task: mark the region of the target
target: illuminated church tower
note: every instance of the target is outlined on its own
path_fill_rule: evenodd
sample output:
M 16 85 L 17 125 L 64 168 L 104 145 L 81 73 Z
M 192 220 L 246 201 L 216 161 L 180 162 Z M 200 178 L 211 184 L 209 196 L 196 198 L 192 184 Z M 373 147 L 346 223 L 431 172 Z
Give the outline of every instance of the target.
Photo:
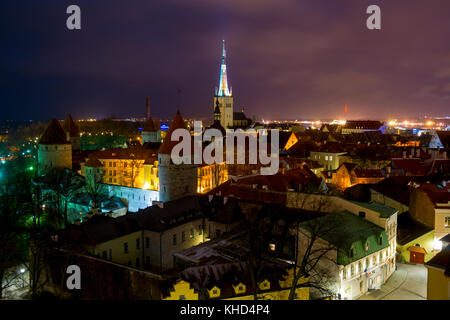
M 223 40 L 222 56 L 221 61 L 221 67 L 220 74 L 219 87 L 215 89 L 214 105 L 214 109 L 218 101 L 220 112 L 220 123 L 224 129 L 233 127 L 233 98 L 231 88 L 228 87 L 227 71 L 226 66 L 226 60 L 225 41 Z

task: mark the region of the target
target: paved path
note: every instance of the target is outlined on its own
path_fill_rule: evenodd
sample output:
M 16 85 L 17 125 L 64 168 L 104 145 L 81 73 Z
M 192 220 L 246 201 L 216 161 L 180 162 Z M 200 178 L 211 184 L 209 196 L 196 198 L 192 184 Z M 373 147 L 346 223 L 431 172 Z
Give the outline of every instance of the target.
M 427 270 L 423 265 L 403 264 L 399 263 L 397 270 L 381 288 L 382 289 L 370 291 L 358 299 L 360 300 L 426 300 L 427 288 Z

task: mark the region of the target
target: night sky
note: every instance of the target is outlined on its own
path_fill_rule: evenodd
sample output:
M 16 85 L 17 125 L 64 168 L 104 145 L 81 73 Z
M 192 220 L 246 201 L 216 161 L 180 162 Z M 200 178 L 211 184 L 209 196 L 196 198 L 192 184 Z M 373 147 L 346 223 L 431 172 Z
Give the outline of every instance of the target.
M 143 117 L 145 113 L 145 96 L 150 96 L 152 117 L 172 118 L 177 109 L 177 88 L 182 89 L 180 110 L 185 117 L 212 117 L 214 88 L 218 84 L 221 43 L 224 38 L 227 45 L 229 78 L 235 100 L 235 111 L 246 105 L 246 116 L 269 119 L 321 119 L 342 117 L 345 103 L 349 111 L 348 118 L 358 119 L 367 118 L 414 117 L 426 115 L 450 115 L 450 0 L 369 0 L 125 0 L 1 0 L 0 5 L 0 87 L 1 119 L 28 119 L 45 120 L 55 117 L 62 119 L 68 111 L 77 119 L 92 117 Z M 366 7 L 372 4 L 380 5 L 382 12 L 382 31 L 371 31 L 366 28 Z M 66 27 L 66 8 L 71 4 L 79 4 L 82 14 L 82 31 L 69 31 Z

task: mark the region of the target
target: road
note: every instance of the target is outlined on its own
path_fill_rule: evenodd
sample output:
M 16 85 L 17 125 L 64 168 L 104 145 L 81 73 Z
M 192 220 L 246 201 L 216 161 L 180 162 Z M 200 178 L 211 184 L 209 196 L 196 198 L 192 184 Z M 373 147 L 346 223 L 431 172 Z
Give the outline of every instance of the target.
M 399 263 L 397 270 L 381 288 L 382 289 L 370 291 L 358 299 L 360 300 L 426 300 L 427 290 L 427 269 L 423 265 L 403 264 Z

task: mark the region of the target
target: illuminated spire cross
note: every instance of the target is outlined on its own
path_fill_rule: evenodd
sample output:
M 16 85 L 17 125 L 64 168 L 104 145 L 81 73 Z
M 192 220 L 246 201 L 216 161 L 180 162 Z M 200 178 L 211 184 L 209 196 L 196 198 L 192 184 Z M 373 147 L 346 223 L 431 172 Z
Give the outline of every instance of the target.
M 232 96 L 231 91 L 228 86 L 227 76 L 226 61 L 226 59 L 225 40 L 223 40 L 222 56 L 221 65 L 221 70 L 220 74 L 219 87 L 218 91 L 217 96 Z

